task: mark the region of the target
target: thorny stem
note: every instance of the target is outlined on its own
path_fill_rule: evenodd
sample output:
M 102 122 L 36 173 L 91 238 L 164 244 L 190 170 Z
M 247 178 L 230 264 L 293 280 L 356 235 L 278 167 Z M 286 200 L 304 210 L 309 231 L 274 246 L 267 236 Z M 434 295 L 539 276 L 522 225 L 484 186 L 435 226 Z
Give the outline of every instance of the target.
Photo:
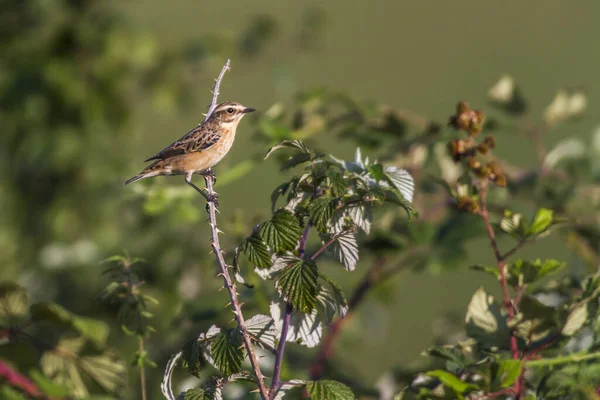
M 482 181 L 479 186 L 480 208 L 479 214 L 483 220 L 489 239 L 492 248 L 496 259 L 504 300 L 504 306 L 507 311 L 509 320 L 514 318 L 515 309 L 511 300 L 506 279 L 505 263 L 505 259 L 517 251 L 521 243 L 516 246 L 504 255 L 502 255 L 499 249 L 494 230 L 490 221 L 487 202 L 487 181 Z M 509 389 L 517 398 L 521 397 L 524 382 L 522 378 L 524 371 L 524 365 L 521 372 L 520 378 L 516 380 L 513 386 Z M 518 346 L 517 337 L 511 332 L 510 342 L 512 353 L 512 359 L 517 360 L 521 358 Z M 491 398 L 496 396 L 490 396 L 486 398 Z
M 271 388 L 271 399 L 274 399 L 277 392 L 282 384 L 281 381 L 281 369 L 285 348 L 291 317 L 293 310 L 293 306 L 288 302 L 285 307 L 282 324 L 282 329 L 276 353 L 273 378 Z M 308 238 L 312 224 L 308 221 L 299 242 L 299 257 L 304 257 Z
M 211 243 L 212 249 L 216 257 L 224 282 L 224 286 L 228 292 L 231 302 L 232 310 L 238 323 L 238 329 L 240 330 L 244 346 L 248 354 L 253 371 L 259 388 L 259 392 L 263 400 L 269 399 L 269 391 L 265 385 L 263 376 L 248 332 L 235 285 L 230 276 L 228 266 L 224 259 L 224 253 L 221 248 L 218 235 L 218 230 L 216 218 L 216 208 L 214 200 L 208 202 L 209 223 L 211 228 Z M 215 193 L 213 189 L 211 176 L 204 176 L 207 192 L 213 200 Z
M 219 231 L 217 225 L 216 214 L 215 193 L 213 189 L 213 177 L 205 174 L 204 178 L 207 192 L 210 200 L 207 199 L 207 205 L 211 230 L 211 245 L 221 272 L 225 287 L 230 297 L 232 310 L 237 321 L 244 345 L 249 357 L 261 398 L 264 400 L 269 400 L 269 391 L 264 382 L 264 378 L 262 373 L 248 332 L 235 285 L 230 276 L 227 264 L 224 259 L 224 253 L 221 248 L 218 235 Z M 228 60 L 216 81 L 213 91 L 213 97 L 205 121 L 207 120 L 216 106 L 220 84 L 225 72 L 230 69 L 230 61 Z

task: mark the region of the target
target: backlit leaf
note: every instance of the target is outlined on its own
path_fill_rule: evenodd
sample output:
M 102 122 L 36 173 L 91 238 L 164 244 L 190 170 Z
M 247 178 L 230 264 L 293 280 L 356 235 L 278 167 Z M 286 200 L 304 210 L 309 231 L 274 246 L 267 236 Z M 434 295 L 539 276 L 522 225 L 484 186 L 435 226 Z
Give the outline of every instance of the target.
M 347 271 L 353 271 L 356 267 L 359 257 L 359 251 L 355 233 L 351 231 L 345 231 L 333 236 L 332 240 L 335 240 L 328 248 L 341 263 Z
M 392 166 L 388 166 L 384 168 L 384 175 L 388 178 L 389 182 L 395 186 L 399 190 L 402 195 L 408 202 L 412 202 L 413 198 L 414 190 L 414 181 L 412 177 L 408 171 Z
M 491 348 L 496 347 L 502 349 L 508 349 L 509 344 L 510 332 L 507 326 L 505 318 L 500 311 L 500 307 L 495 301 L 493 297 L 486 292 L 483 288 L 479 288 L 473 296 L 468 306 L 466 317 L 466 330 L 468 335 L 478 341 L 485 347 Z
M 499 384 L 501 388 L 506 388 L 512 386 L 520 376 L 523 366 L 523 360 L 512 360 L 502 360 L 499 365 L 496 375 L 496 379 Z
M 252 339 L 256 343 L 271 350 L 275 350 L 275 344 L 279 337 L 279 332 L 272 317 L 266 315 L 258 314 L 246 320 L 246 328 Z

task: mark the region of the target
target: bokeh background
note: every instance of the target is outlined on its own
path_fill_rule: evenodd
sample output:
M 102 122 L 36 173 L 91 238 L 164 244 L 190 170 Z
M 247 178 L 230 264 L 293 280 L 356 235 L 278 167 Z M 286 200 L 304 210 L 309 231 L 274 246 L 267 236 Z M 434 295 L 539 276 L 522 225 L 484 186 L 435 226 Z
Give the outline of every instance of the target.
M 128 254 L 146 259 L 139 273 L 146 282 L 144 289 L 160 300 L 152 323 L 158 331 L 150 340 L 150 356 L 158 365 L 149 382 L 150 398 L 160 398 L 158 382 L 168 356 L 201 329 L 228 318 L 219 314 L 226 301 L 215 280 L 202 201 L 179 177 L 161 178 L 125 187 L 121 183 L 144 167 L 142 161 L 185 133 L 203 119 L 214 78 L 227 58 L 232 59 L 232 68 L 223 81 L 220 100 L 239 101 L 264 113 L 274 104 L 291 105 L 299 92 L 321 87 L 342 91 L 357 99 L 385 104 L 445 123 L 459 100 L 468 100 L 475 108 L 488 108 L 487 90 L 504 74 L 512 75 L 527 98 L 532 121 L 540 119 L 560 88 L 584 91 L 589 103 L 585 118 L 547 130 L 542 140 L 550 146 L 568 135 L 588 139 L 600 121 L 596 106 L 600 91 L 600 54 L 595 49 L 600 32 L 597 22 L 600 4 L 594 1 L 568 2 L 557 0 L 494 3 L 477 1 L 278 1 L 101 1 L 85 0 L 41 1 L 2 1 L 0 12 L 0 280 L 15 280 L 27 287 L 33 300 L 52 300 L 79 314 L 114 320 L 115 309 L 98 299 L 105 282 L 100 261 L 114 254 Z M 463 317 L 465 307 L 477 285 L 491 282 L 466 268 L 471 263 L 492 260 L 485 240 L 474 240 L 463 268 L 403 271 L 367 298 L 339 338 L 335 359 L 370 387 L 392 368 L 418 363 L 421 351 Z M 288 174 L 278 172 L 274 162 L 261 160 L 270 143 L 256 138 L 261 129 L 258 116 L 243 120 L 232 152 L 216 169 L 221 200 L 221 217 L 229 250 L 269 211 L 271 190 Z M 535 161 L 533 144 L 516 134 L 500 133 L 497 154 L 521 165 Z M 321 131 L 310 140 L 322 150 L 349 158 L 357 145 Z M 570 259 L 561 239 L 549 239 L 524 250 L 524 254 Z M 114 321 L 110 342 L 125 352 L 136 347 L 135 340 L 120 333 Z M 354 273 L 335 273 L 349 292 L 370 261 L 367 257 Z M 134 386 L 127 396 L 137 399 Z

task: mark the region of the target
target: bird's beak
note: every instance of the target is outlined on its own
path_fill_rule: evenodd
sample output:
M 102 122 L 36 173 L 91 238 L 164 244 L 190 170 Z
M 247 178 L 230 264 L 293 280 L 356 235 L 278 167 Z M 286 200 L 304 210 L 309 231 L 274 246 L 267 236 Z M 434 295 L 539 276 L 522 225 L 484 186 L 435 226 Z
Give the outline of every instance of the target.
M 245 108 L 243 111 L 243 113 L 248 113 L 256 111 L 256 109 L 254 108 Z

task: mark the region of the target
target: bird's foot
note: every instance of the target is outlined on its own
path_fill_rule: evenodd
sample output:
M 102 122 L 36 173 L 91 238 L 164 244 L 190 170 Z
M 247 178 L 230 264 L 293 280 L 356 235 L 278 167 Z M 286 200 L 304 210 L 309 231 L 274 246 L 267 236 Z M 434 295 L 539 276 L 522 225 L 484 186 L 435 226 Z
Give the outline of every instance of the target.
M 206 177 L 210 177 L 212 181 L 213 184 L 216 184 L 217 180 L 215 173 L 210 169 L 208 169 L 201 172 L 200 171 L 200 175 L 204 176 L 206 179 Z
M 208 203 L 213 203 L 215 207 L 215 209 L 218 209 L 219 205 L 218 194 L 216 193 L 206 193 L 205 196 L 207 202 L 206 209 L 207 207 L 207 213 L 209 210 L 209 205 Z

